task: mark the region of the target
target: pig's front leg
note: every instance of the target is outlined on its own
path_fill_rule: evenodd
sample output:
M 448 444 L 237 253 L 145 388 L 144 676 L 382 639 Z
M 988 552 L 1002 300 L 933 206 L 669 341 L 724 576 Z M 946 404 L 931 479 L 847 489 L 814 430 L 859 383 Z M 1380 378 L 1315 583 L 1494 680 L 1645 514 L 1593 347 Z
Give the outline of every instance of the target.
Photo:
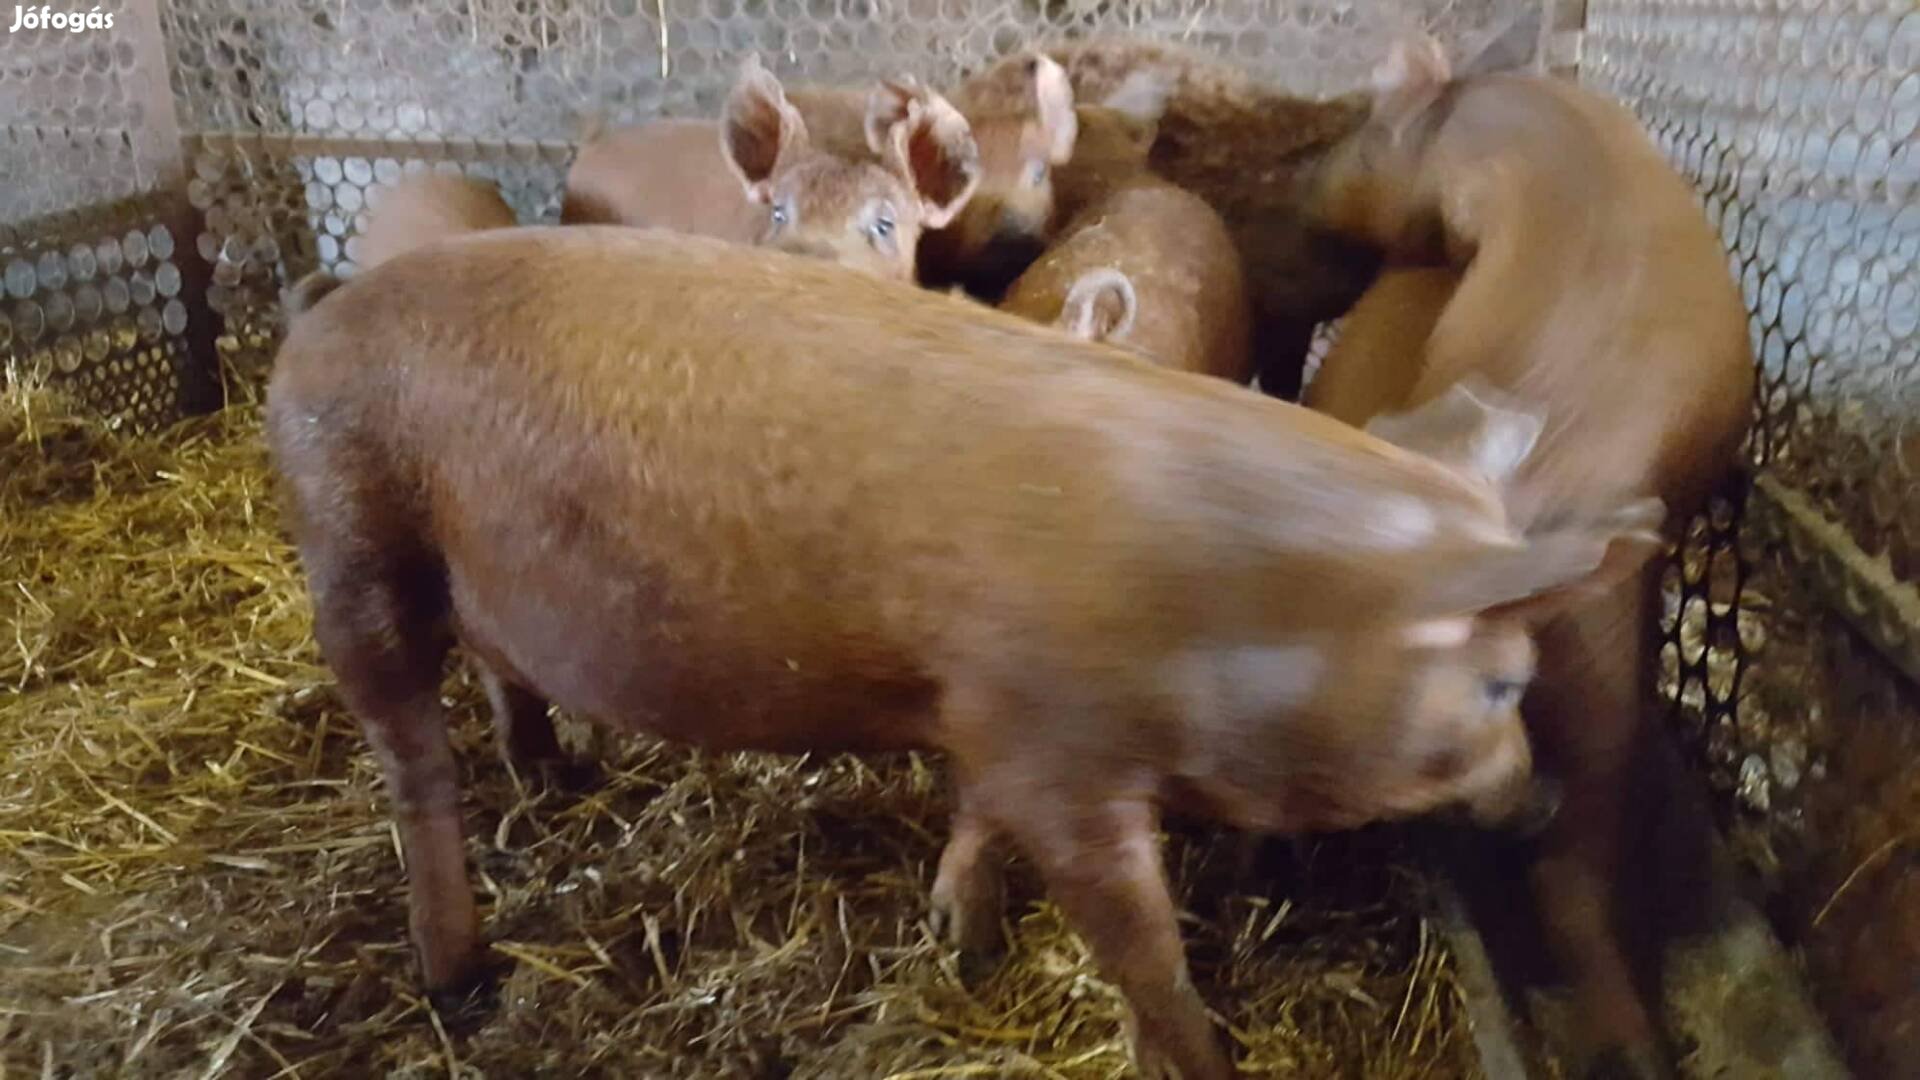
M 1036 784 L 995 803 L 995 817 L 1013 840 L 1040 868 L 1050 894 L 1085 937 L 1103 974 L 1119 986 L 1132 1011 L 1131 1035 L 1137 1068 L 1148 1080 L 1230 1080 L 1237 1075 L 1214 1030 L 1188 972 L 1174 907 L 1155 840 L 1157 813 L 1146 797 L 1086 801 L 1065 790 Z

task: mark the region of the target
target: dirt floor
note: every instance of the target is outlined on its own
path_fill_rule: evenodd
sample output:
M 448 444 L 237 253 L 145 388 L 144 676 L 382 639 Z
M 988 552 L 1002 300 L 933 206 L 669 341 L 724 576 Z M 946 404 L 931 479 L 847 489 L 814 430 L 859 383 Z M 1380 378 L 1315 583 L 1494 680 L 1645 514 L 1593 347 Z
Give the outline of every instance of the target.
M 146 440 L 68 417 L 51 397 L 13 384 L 0 405 L 0 972 L 0 1076 L 181 1076 L 1112 1077 L 1127 1073 L 1118 1002 L 1029 875 L 1015 874 L 1008 957 L 996 970 L 964 971 L 925 928 L 926 895 L 944 831 L 945 794 L 936 760 L 708 756 L 645 740 L 611 739 L 589 749 L 602 775 L 581 794 L 523 784 L 493 755 L 477 692 L 458 671 L 448 681 L 465 779 L 469 851 L 500 976 L 496 995 L 442 1016 L 421 1001 L 407 952 L 402 873 L 375 767 L 314 653 L 298 566 L 278 533 L 254 407 L 239 406 Z M 1428 887 L 1386 832 L 1275 845 L 1248 871 L 1229 838 L 1198 830 L 1169 840 L 1198 982 L 1227 1022 L 1249 1073 L 1277 1077 L 1451 1078 L 1476 1074 L 1452 963 L 1427 917 Z

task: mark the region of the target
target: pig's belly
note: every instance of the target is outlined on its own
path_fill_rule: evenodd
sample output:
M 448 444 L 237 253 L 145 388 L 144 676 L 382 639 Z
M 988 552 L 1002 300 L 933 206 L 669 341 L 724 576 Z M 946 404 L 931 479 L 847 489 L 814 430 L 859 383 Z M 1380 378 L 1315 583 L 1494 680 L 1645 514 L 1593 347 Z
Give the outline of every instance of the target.
M 454 615 L 461 643 L 482 662 L 579 717 L 711 749 L 792 752 L 878 751 L 932 747 L 938 685 L 905 651 L 877 634 L 849 633 L 845 624 L 808 626 L 793 619 L 770 618 L 750 600 L 718 603 L 677 602 L 658 573 L 570 574 L 559 559 L 550 568 L 511 575 L 450 572 Z

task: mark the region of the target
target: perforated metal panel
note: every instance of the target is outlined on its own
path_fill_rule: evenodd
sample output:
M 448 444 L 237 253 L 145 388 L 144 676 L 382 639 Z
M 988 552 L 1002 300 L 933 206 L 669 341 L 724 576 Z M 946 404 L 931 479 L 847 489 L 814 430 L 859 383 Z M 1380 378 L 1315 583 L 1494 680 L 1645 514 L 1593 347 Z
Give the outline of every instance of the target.
M 171 420 L 187 407 L 186 389 L 194 380 L 190 354 L 183 341 L 188 328 L 188 309 L 182 297 L 182 252 L 172 228 L 163 223 L 147 224 L 142 216 L 133 216 L 126 231 L 92 241 L 28 243 L 9 249 L 4 263 L 5 309 L 0 314 L 0 347 L 24 361 L 27 368 L 68 382 L 87 406 L 140 427 L 155 427 Z
M 43 371 L 72 386 L 84 403 L 135 427 L 155 427 L 207 402 L 209 371 L 190 345 L 197 267 L 189 262 L 195 227 L 168 195 L 178 184 L 181 155 L 153 3 L 115 2 L 77 8 L 75 14 L 100 16 L 94 26 L 78 29 L 23 26 L 0 44 L 0 102 L 6 127 L 0 146 L 0 356 L 29 371 Z
M 779 75 L 833 83 L 910 70 L 941 86 L 1040 37 L 1121 29 L 1190 41 L 1219 51 L 1303 94 L 1349 89 L 1365 74 L 1391 33 L 1422 26 L 1469 49 L 1529 4 L 1526 0 L 1405 0 L 1399 3 L 1297 3 L 1267 0 L 616 0 L 593 4 L 562 0 L 481 0 L 399 3 L 364 0 L 183 0 L 165 12 L 182 124 L 188 131 L 433 140 L 568 140 L 583 110 L 605 108 L 616 121 L 656 115 L 712 114 L 744 53 L 758 50 Z

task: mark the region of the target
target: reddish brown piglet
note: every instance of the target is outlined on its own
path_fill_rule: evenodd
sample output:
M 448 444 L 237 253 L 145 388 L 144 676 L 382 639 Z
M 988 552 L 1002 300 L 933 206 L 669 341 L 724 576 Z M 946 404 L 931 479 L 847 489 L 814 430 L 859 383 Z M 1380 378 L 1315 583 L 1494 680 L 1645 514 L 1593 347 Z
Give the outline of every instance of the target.
M 1308 383 L 1302 397 L 1303 404 L 1357 425 L 1376 416 L 1404 411 L 1425 370 L 1428 342 L 1443 312 L 1460 284 L 1461 271 L 1448 266 L 1393 266 L 1384 270 L 1339 324 L 1339 333 L 1314 378 Z
M 1120 35 L 1048 46 L 1043 53 L 1063 67 L 1074 94 L 1083 101 L 1102 101 L 1145 72 L 1168 81 L 1168 101 L 1149 157 L 1154 172 L 1205 199 L 1225 220 L 1238 247 L 1248 281 L 1254 321 L 1254 354 L 1263 390 L 1284 398 L 1297 394 L 1312 332 L 1319 322 L 1340 315 L 1366 287 L 1378 261 L 1364 246 L 1306 224 L 1299 211 L 1296 177 L 1365 119 L 1365 99 L 1358 94 L 1318 102 L 1292 96 L 1264 83 L 1224 59 L 1197 49 Z M 971 117 L 1021 104 L 1027 59 L 1016 56 L 976 74 L 951 91 L 954 103 Z M 1081 168 L 1079 151 L 1054 180 L 1062 192 L 1062 215 L 1077 211 L 1067 193 Z
M 515 226 L 517 218 L 494 184 L 474 178 L 429 172 L 411 175 L 379 192 L 365 228 L 353 250 L 358 267 L 364 271 L 414 249 L 468 233 Z M 326 270 L 315 270 L 292 284 L 282 295 L 282 318 L 296 318 L 338 287 L 340 280 Z
M 922 249 L 921 281 L 931 287 L 959 285 L 978 298 L 996 301 L 1011 281 L 1039 255 L 1057 223 L 1055 176 L 1074 155 L 1079 128 L 1074 92 L 1063 69 L 1047 56 L 1027 55 L 1012 61 L 1003 94 L 994 99 L 981 99 L 962 109 L 972 126 L 981 154 L 981 182 L 973 197 L 948 228 L 929 235 Z
M 1124 114 L 1109 108 L 1081 107 L 1082 129 L 1076 159 L 1111 163 L 1103 172 L 1105 193 L 1093 197 L 1066 226 L 1057 240 L 1009 289 L 1000 309 L 1059 327 L 1078 337 L 1120 345 L 1164 366 L 1244 383 L 1252 377 L 1246 287 L 1235 245 L 1219 215 L 1205 201 L 1146 171 L 1145 158 L 1153 136 L 1152 117 Z
M 995 914 L 995 875 L 981 853 L 1000 835 L 1031 859 L 1130 1004 L 1143 1074 L 1221 1080 L 1235 1074 L 1192 983 L 1153 833 L 1162 804 L 1273 832 L 1341 828 L 1463 801 L 1491 821 L 1527 805 L 1531 760 L 1516 708 L 1534 652 L 1517 619 L 1492 613 L 1589 575 L 1616 538 L 1658 518 L 1659 504 L 1635 500 L 1525 533 L 1509 528 L 1498 488 L 1524 461 L 1539 421 L 1459 392 L 1392 427 L 1402 446 L 1217 380 L 1175 372 L 946 295 L 709 239 L 611 227 L 503 230 L 417 251 L 352 280 L 293 324 L 269 385 L 267 433 L 314 604 L 316 638 L 384 769 L 406 858 L 413 937 L 430 990 L 455 989 L 476 973 L 480 922 L 464 864 L 456 770 L 439 696 L 443 657 L 455 639 L 504 691 L 494 699 L 508 750 L 554 752 L 547 701 L 581 716 L 719 750 L 940 750 L 949 756 L 960 790 L 955 836 L 942 858 L 934 902 L 957 937 L 973 938 Z
M 1437 42 L 1397 46 L 1375 72 L 1374 102 L 1366 125 L 1325 157 L 1309 180 L 1309 211 L 1316 223 L 1377 246 L 1391 262 L 1438 268 L 1386 275 L 1352 313 L 1307 400 L 1355 424 L 1387 410 L 1423 407 L 1466 379 L 1484 380 L 1547 419 L 1540 448 L 1517 474 L 1508 498 L 1520 522 L 1548 521 L 1639 496 L 1659 496 L 1673 512 L 1666 529 L 1673 538 L 1737 466 L 1755 387 L 1746 316 L 1722 248 L 1687 187 L 1624 108 L 1568 82 L 1513 74 L 1453 78 Z M 1701 888 L 1661 886 L 1653 852 L 1706 841 L 1706 824 L 1689 805 L 1653 716 L 1658 567 L 1542 624 L 1540 676 L 1526 704 L 1544 764 L 1565 780 L 1567 809 L 1540 840 L 1529 872 L 1548 947 L 1575 989 L 1598 1053 L 1595 1068 L 1609 1075 L 1664 1075 L 1667 1069 L 1648 1002 L 1657 984 L 1656 918 L 1672 919 Z
M 359 238 L 356 262 L 365 271 L 405 252 L 453 236 L 490 229 L 513 227 L 517 219 L 496 185 L 479 179 L 428 172 L 412 175 L 378 192 L 365 230 Z
M 883 81 L 866 94 L 816 92 L 810 96 L 817 118 L 809 121 L 755 55 L 749 55 L 726 102 L 720 123 L 680 119 L 660 120 L 589 137 L 567 177 L 561 221 L 665 228 L 826 259 L 884 277 L 912 279 L 922 231 L 944 226 L 966 205 L 980 177 L 979 153 L 966 121 L 942 97 L 909 81 Z M 816 127 L 833 141 L 816 138 Z

